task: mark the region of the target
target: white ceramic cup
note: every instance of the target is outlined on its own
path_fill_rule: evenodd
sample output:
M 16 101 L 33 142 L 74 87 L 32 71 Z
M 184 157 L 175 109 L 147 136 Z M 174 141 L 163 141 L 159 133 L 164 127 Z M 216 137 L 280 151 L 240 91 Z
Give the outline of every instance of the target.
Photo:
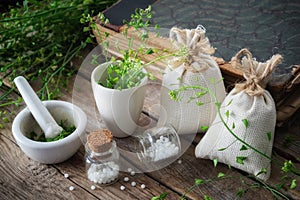
M 126 137 L 133 134 L 138 126 L 137 124 L 141 113 L 146 92 L 146 85 L 148 80 L 147 76 L 143 78 L 140 85 L 132 88 L 119 90 L 120 89 L 112 89 L 102 86 L 98 84 L 99 80 L 105 80 L 107 77 L 106 69 L 110 62 L 106 62 L 96 67 L 93 71 L 91 75 L 91 81 L 93 92 L 94 97 L 99 112 L 107 128 L 112 132 L 113 136 L 118 137 Z

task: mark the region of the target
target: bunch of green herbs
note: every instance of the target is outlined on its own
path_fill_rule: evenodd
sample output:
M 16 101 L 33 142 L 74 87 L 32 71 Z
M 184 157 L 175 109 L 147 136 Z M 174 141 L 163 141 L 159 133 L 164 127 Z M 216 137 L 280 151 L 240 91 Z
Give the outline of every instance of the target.
M 83 27 L 79 20 L 83 13 L 97 12 L 102 11 L 115 2 L 117 0 L 64 0 L 66 1 L 50 0 L 41 1 L 35 0 L 24 0 L 22 5 L 17 3 L 15 6 L 9 7 L 9 11 L 1 14 L 0 19 L 0 85 L 3 92 L 0 97 L 0 106 L 2 107 L 14 102 L 7 97 L 14 91 L 13 80 L 16 76 L 22 75 L 29 81 L 35 81 L 41 84 L 41 89 L 37 92 L 42 100 L 58 98 L 61 94 L 61 88 L 66 86 L 70 77 L 75 73 L 77 67 L 72 65 L 72 59 L 80 55 L 81 50 L 91 41 L 87 39 L 87 35 L 82 31 Z
M 97 82 L 101 85 L 108 88 L 121 90 L 138 86 L 147 75 L 150 79 L 154 79 L 154 76 L 150 73 L 148 73 L 144 70 L 146 66 L 153 64 L 158 61 L 175 56 L 183 56 L 188 54 L 187 50 L 183 49 L 179 51 L 171 52 L 165 49 L 158 49 L 154 47 L 149 47 L 145 44 L 149 38 L 149 32 L 152 31 L 156 32 L 155 36 L 159 37 L 159 25 L 155 25 L 151 28 L 152 9 L 150 5 L 145 9 L 136 9 L 129 21 L 124 21 L 121 33 L 128 44 L 126 49 L 121 49 L 118 45 L 118 39 L 114 44 L 121 54 L 120 58 L 117 58 L 108 54 L 110 46 L 108 38 L 110 35 L 107 33 L 102 34 L 98 28 L 96 23 L 104 25 L 109 24 L 109 19 L 106 18 L 102 12 L 98 14 L 97 18 L 93 17 L 90 15 L 83 15 L 81 22 L 89 25 L 85 28 L 86 32 L 91 30 L 96 34 L 90 36 L 92 37 L 99 36 L 99 42 L 103 49 L 103 55 L 105 55 L 111 63 L 107 69 L 108 78 L 106 80 Z M 128 33 L 130 30 L 131 32 L 137 34 L 140 45 L 137 47 L 133 47 L 133 43 L 136 38 L 131 37 Z M 155 58 L 149 62 L 143 62 L 142 57 L 152 54 Z
M 33 131 L 29 133 L 28 138 L 35 141 L 44 142 L 50 142 L 59 140 L 65 138 L 75 131 L 76 129 L 77 128 L 73 125 L 68 126 L 65 121 L 62 121 L 58 124 L 63 128 L 62 132 L 55 137 L 53 138 L 46 138 L 44 133 L 43 132 L 39 133 L 39 134 Z

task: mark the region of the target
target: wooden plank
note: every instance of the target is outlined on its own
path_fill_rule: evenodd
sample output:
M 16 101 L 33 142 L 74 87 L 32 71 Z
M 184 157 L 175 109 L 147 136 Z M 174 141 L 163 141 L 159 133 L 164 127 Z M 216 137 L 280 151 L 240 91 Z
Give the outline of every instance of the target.
M 287 159 L 291 160 L 295 162 L 299 162 L 300 163 L 300 126 L 299 122 L 300 116 L 300 112 L 298 112 L 294 117 L 296 121 L 292 123 L 293 127 L 277 127 L 275 134 L 274 145 L 274 147 L 277 153 Z
M 187 194 L 187 196 L 192 199 L 200 199 L 207 195 L 217 200 L 220 199 L 235 199 L 237 193 L 240 188 L 246 188 L 246 186 L 242 184 L 241 179 L 250 184 L 256 183 L 239 173 L 236 169 L 228 169 L 227 165 L 219 164 L 215 169 L 211 160 L 198 159 L 194 157 L 194 146 L 191 146 L 185 154 L 181 157 L 182 163 L 175 162 L 171 165 L 163 169 L 149 173 L 148 174 L 155 179 L 160 180 L 167 183 L 172 189 L 180 193 L 183 193 L 189 188 L 193 185 L 196 178 L 204 180 L 212 179 L 216 181 L 201 185 L 193 191 Z M 245 195 L 243 195 L 242 199 L 253 199 L 254 194 L 257 199 L 271 199 L 272 195 L 266 192 L 262 189 L 249 189 Z M 220 180 L 216 180 L 217 175 L 221 172 L 229 176 L 233 176 L 231 178 Z
M 81 198 L 90 199 L 97 199 L 94 195 L 88 193 L 82 188 L 75 183 L 69 180 L 64 178 L 62 174 L 57 170 L 51 166 L 39 164 L 37 162 L 33 161 L 23 154 L 16 144 L 2 134 L 2 129 L 0 133 L 0 138 L 1 148 L 0 146 L 1 161 L 0 174 L 1 172 L 0 183 L 0 199 L 47 199 L 51 197 L 53 199 L 77 199 Z M 75 191 L 69 191 L 69 186 L 75 186 Z
M 300 180 L 300 176 L 298 175 L 290 174 L 286 175 L 281 169 L 283 165 L 284 161 L 288 160 L 287 159 L 273 153 L 271 158 L 283 164 L 280 165 L 276 164 L 272 164 L 271 173 L 270 179 L 266 181 L 267 184 L 272 187 L 275 188 L 280 184 L 285 183 L 281 189 L 280 190 L 280 191 L 291 199 L 300 199 L 300 190 L 297 186 L 295 189 L 290 189 L 290 185 L 292 180 L 295 179 L 297 184 Z M 300 167 L 300 163 L 298 162 L 293 164 L 299 171 Z

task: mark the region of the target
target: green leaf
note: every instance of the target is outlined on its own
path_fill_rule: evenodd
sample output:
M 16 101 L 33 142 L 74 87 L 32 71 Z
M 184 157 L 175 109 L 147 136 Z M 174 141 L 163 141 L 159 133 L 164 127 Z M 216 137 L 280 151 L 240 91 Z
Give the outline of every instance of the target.
M 235 123 L 233 121 L 232 128 L 233 129 L 235 129 Z
M 231 104 L 233 100 L 234 99 L 231 99 L 226 106 L 232 105 Z
M 212 198 L 210 196 L 206 195 L 204 195 L 204 200 L 212 200 Z
M 218 163 L 218 159 L 216 157 L 213 161 L 214 167 L 216 167 Z
M 167 197 L 168 193 L 165 192 L 163 193 L 158 196 L 152 197 L 151 200 L 163 200 Z
M 282 188 L 283 188 L 283 187 L 285 183 L 280 183 L 276 185 L 276 187 L 278 190 Z
M 217 176 L 217 178 L 222 178 L 226 175 L 224 173 L 220 172 L 219 172 Z
M 242 145 L 241 149 L 240 147 L 240 151 L 243 151 L 248 149 L 245 145 Z
M 201 179 L 195 179 L 195 185 L 197 185 L 197 186 L 204 183 L 205 181 Z
M 9 121 L 9 118 L 7 117 L 3 117 L 2 120 L 6 123 L 10 122 Z
M 287 173 L 291 171 L 294 167 L 293 163 L 290 159 L 289 161 L 285 161 L 283 167 L 280 169 L 284 172 Z
M 87 32 L 91 30 L 90 29 L 89 27 L 84 27 L 83 30 L 83 32 Z
M 258 176 L 261 174 L 266 174 L 267 173 L 267 169 L 263 168 L 262 168 L 260 172 L 255 175 Z
M 104 36 L 107 37 L 110 35 L 108 32 L 104 32 Z
M 169 91 L 169 96 L 170 96 L 172 100 L 177 101 L 178 99 L 178 94 L 179 94 L 178 90 L 173 90 Z
M 267 135 L 268 141 L 271 141 L 271 132 L 267 132 Z
M 215 84 L 215 79 L 213 78 L 211 78 L 209 79 L 212 84 Z
M 225 113 L 225 115 L 228 119 L 229 115 L 229 111 L 228 109 Z
M 245 189 L 239 189 L 239 190 L 236 195 L 237 195 L 237 197 L 241 198 L 243 195 L 244 193 L 245 195 L 246 191 Z
M 246 129 L 248 128 L 249 124 L 248 125 L 248 120 L 247 119 L 243 119 L 242 121 Z
M 248 157 L 241 156 L 237 156 L 239 157 L 236 157 L 236 162 L 240 164 L 244 164 L 244 160 Z
M 200 127 L 202 131 L 206 132 L 208 130 L 209 126 L 202 126 Z
M 87 37 L 85 42 L 88 43 L 93 43 L 92 39 L 89 37 Z
M 206 92 L 197 92 L 196 97 L 199 98 L 205 95 L 206 94 L 208 93 Z
M 150 55 L 148 54 L 153 54 L 154 52 L 152 48 L 148 48 L 145 53 L 145 54 Z
M 297 187 L 296 180 L 297 179 L 293 179 L 290 186 L 290 189 L 295 189 Z
M 220 102 L 216 102 L 215 104 L 218 110 L 219 108 L 220 110 L 221 104 Z
M 227 149 L 227 147 L 223 148 L 218 149 L 218 151 L 223 151 Z
M 198 101 L 197 101 L 196 104 L 197 106 L 201 106 L 205 103 Z

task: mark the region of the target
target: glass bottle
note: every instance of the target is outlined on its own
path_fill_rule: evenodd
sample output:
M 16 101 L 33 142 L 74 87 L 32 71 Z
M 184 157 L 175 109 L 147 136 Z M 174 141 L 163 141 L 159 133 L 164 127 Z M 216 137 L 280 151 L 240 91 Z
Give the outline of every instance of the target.
M 119 152 L 117 148 L 116 142 L 113 140 L 108 148 L 106 144 L 106 150 L 101 152 L 95 152 L 91 150 L 88 144 L 85 145 L 86 155 L 85 157 L 86 165 L 87 176 L 89 180 L 101 185 L 104 185 L 111 184 L 117 181 L 118 179 L 120 167 L 119 166 Z
M 173 127 L 169 126 L 165 126 L 161 127 L 157 127 L 146 130 L 142 135 L 138 136 L 137 153 L 139 160 L 144 163 L 155 162 L 162 161 L 166 159 L 173 159 L 173 160 L 177 158 L 181 151 L 181 144 L 180 139 L 177 133 Z

